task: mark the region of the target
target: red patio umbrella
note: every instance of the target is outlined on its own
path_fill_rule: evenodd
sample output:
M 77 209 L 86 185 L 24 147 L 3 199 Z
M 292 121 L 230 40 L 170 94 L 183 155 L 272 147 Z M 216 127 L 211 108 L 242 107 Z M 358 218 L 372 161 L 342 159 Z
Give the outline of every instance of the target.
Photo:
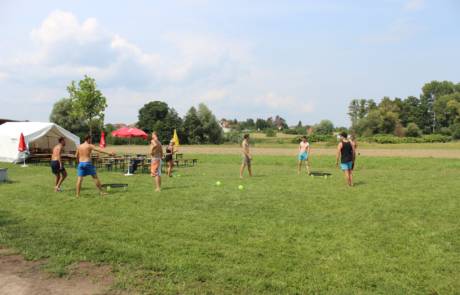
M 25 143 L 25 139 L 23 133 L 21 132 L 19 140 L 18 151 L 22 153 L 26 151 L 27 151 L 27 147 Z M 23 154 L 23 163 L 22 167 L 27 167 L 26 163 L 25 165 L 26 154 Z
M 18 149 L 19 152 L 23 152 L 27 150 L 27 147 L 25 143 L 25 139 L 23 133 L 21 132 L 19 140 L 19 144 Z
M 139 129 L 135 128 L 128 127 L 124 127 L 119 129 L 112 132 L 112 136 L 118 137 L 125 138 L 139 137 L 144 139 L 145 141 L 148 137 L 148 135 L 143 131 Z M 130 165 L 128 165 L 128 170 L 125 176 L 128 176 L 133 175 L 130 171 Z M 129 158 L 129 163 L 131 163 L 131 158 Z
M 106 146 L 105 134 L 103 130 L 101 133 L 101 136 L 99 146 L 101 148 L 105 148 Z
M 124 138 L 141 137 L 139 138 L 147 139 L 148 137 L 148 135 L 143 131 L 139 129 L 135 128 L 128 127 L 125 127 L 121 128 L 112 132 L 112 136 Z

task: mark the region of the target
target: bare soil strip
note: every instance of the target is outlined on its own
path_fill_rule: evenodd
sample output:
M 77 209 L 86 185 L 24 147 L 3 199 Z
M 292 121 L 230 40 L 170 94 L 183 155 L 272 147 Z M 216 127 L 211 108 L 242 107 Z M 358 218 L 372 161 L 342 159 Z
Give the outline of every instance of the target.
M 460 159 L 460 150 L 452 149 L 359 149 L 360 156 L 379 157 L 400 157 L 423 158 L 451 158 Z M 241 150 L 239 147 L 219 146 L 179 146 L 179 152 L 186 154 L 228 154 L 232 155 L 241 154 Z M 255 155 L 272 155 L 297 156 L 297 149 L 285 148 L 260 148 L 254 147 L 251 152 Z M 146 154 L 148 149 L 147 146 L 112 146 L 107 148 L 108 151 L 113 151 L 121 153 L 133 153 Z M 311 151 L 313 155 L 335 155 L 336 151 L 334 148 L 313 148 Z
M 108 294 L 113 283 L 113 277 L 110 267 L 106 266 L 99 266 L 86 262 L 82 262 L 74 265 L 68 277 L 64 278 L 57 278 L 50 275 L 42 270 L 43 261 L 27 261 L 21 256 L 7 249 L 0 248 L 0 294 L 5 295 L 59 295 L 63 294 L 74 295 L 83 295 Z

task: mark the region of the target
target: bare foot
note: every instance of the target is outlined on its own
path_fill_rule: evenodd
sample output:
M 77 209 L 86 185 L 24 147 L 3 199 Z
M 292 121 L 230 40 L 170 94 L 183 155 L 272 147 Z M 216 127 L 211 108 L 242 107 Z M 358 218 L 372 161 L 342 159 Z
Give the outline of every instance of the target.
M 157 188 L 156 190 L 155 188 L 155 192 L 161 192 L 161 189 Z
M 108 193 L 103 191 L 100 191 L 100 196 L 104 196 L 108 195 Z

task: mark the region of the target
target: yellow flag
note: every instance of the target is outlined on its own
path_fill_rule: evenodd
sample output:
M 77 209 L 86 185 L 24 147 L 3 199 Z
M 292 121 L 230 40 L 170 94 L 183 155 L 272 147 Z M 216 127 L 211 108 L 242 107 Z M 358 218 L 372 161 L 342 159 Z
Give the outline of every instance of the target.
M 176 147 L 178 147 L 180 145 L 179 140 L 176 129 L 174 129 L 173 141 L 174 141 Z

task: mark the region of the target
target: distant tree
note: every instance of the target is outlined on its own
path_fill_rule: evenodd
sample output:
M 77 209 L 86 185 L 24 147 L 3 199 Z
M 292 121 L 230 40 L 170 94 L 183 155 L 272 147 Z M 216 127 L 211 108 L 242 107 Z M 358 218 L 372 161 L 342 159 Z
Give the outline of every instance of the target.
M 298 128 L 302 128 L 303 126 L 302 121 L 299 120 L 299 121 L 296 127 Z
M 78 118 L 88 126 L 90 136 L 94 128 L 102 128 L 104 120 L 104 112 L 107 105 L 106 99 L 98 89 L 94 79 L 85 75 L 83 80 L 79 80 L 78 84 L 74 81 L 67 87 L 72 105 L 72 115 L 74 118 Z
M 204 130 L 203 125 L 199 117 L 198 118 L 198 113 L 195 107 L 191 107 L 187 113 L 184 119 L 184 123 L 183 125 L 186 142 L 192 144 L 199 144 L 203 142 L 204 140 Z
M 172 137 L 175 128 L 178 131 L 180 139 L 183 139 L 182 130 L 182 120 L 174 109 L 169 107 L 167 103 L 160 101 L 153 101 L 146 104 L 139 110 L 138 121 L 137 126 L 141 129 L 149 133 L 156 131 L 161 141 L 165 142 L 169 141 Z
M 318 134 L 329 135 L 331 135 L 334 130 L 334 126 L 332 122 L 329 120 L 321 120 L 320 123 L 314 126 L 314 132 Z
M 266 120 L 259 118 L 257 118 L 255 124 L 256 129 L 259 130 L 264 130 L 270 127 L 269 126 L 269 125 Z
M 72 107 L 72 103 L 71 99 L 67 98 L 62 98 L 54 104 L 49 120 L 52 122 L 57 124 L 73 133 L 82 137 L 87 134 L 89 130 L 87 125 L 83 124 L 81 120 L 73 115 Z
M 288 128 L 288 126 L 285 119 L 281 117 L 278 115 L 277 114 L 273 122 L 274 126 L 279 130 L 286 129 Z
M 203 127 L 203 131 L 204 143 L 209 143 L 218 144 L 223 142 L 223 131 L 216 118 L 211 111 L 205 104 L 201 103 L 198 107 L 197 115 L 201 122 Z
M 406 135 L 410 137 L 419 137 L 421 135 L 421 131 L 419 127 L 414 123 L 409 123 L 407 126 L 407 128 Z

